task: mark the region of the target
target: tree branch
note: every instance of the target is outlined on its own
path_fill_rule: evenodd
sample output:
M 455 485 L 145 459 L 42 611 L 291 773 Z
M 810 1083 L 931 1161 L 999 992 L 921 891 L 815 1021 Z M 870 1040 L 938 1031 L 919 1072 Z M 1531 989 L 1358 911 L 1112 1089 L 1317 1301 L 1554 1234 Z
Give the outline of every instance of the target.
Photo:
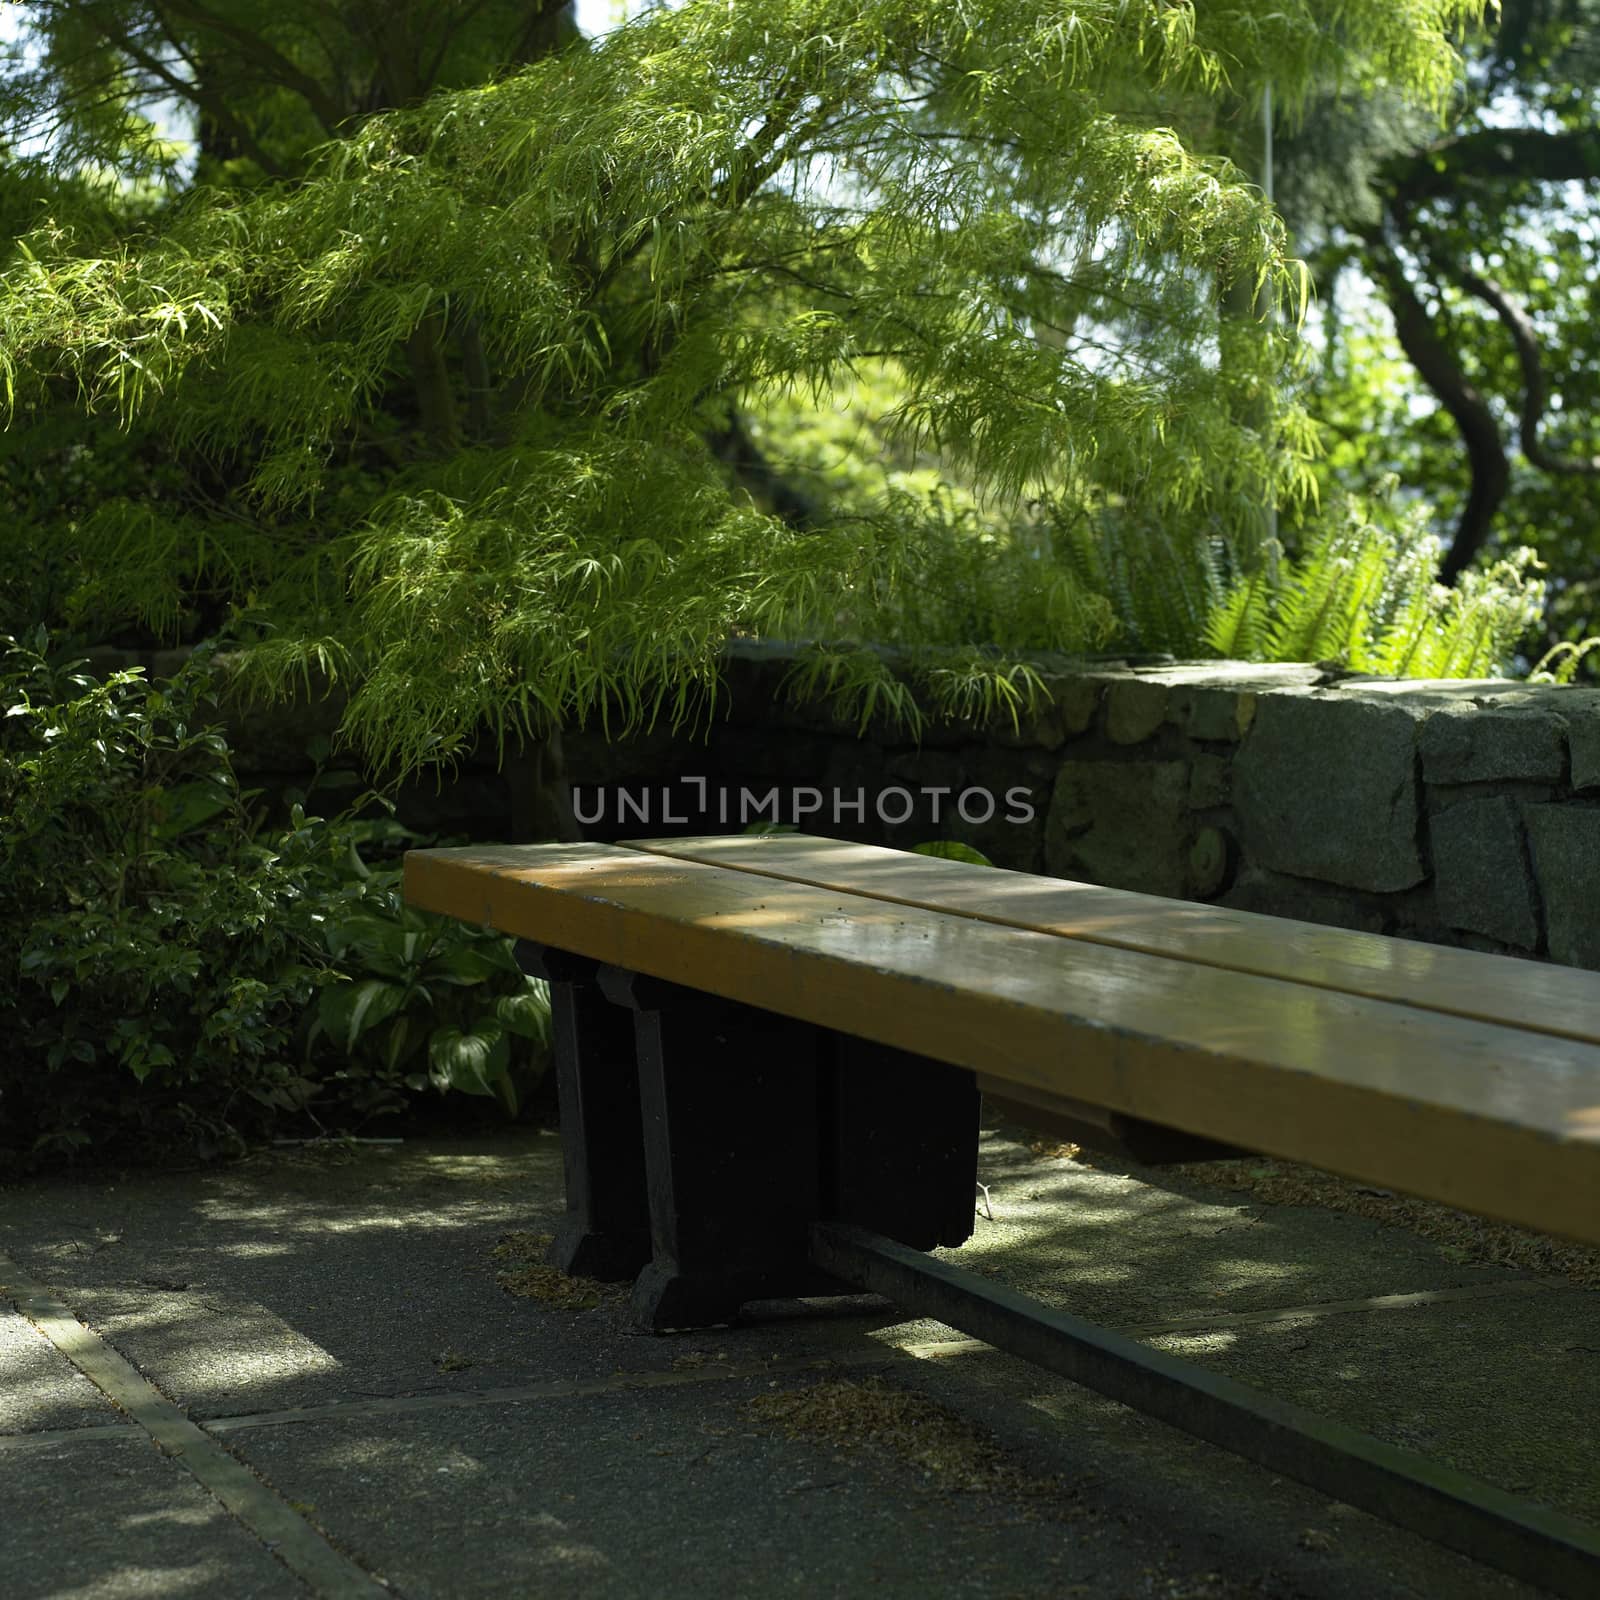
M 1378 227 L 1360 230 L 1370 273 L 1383 290 L 1392 312 L 1399 342 L 1418 373 L 1455 422 L 1467 450 L 1471 475 L 1469 492 L 1453 540 L 1441 566 L 1441 580 L 1453 584 L 1487 542 L 1495 514 L 1509 487 L 1510 470 L 1498 425 L 1484 397 L 1466 377 L 1447 345 L 1440 337 L 1394 251 Z
M 1600 457 L 1564 458 L 1549 453 L 1538 436 L 1549 398 L 1537 332 L 1530 318 L 1497 284 L 1469 271 L 1457 274 L 1463 287 L 1492 308 L 1510 333 L 1516 349 L 1523 380 L 1524 397 L 1520 416 L 1520 442 L 1525 456 L 1532 465 L 1549 474 L 1567 476 L 1600 476 Z
M 1464 183 L 1491 183 L 1589 181 L 1600 179 L 1600 133 L 1592 129 L 1554 132 L 1528 128 L 1510 129 L 1480 129 L 1389 163 L 1385 174 L 1391 191 L 1404 203 L 1414 203 L 1452 193 Z
M 766 502 L 776 516 L 799 531 L 810 531 L 821 524 L 824 512 L 820 501 L 782 475 L 756 444 L 740 412 L 732 408 L 726 424 L 709 434 L 706 440 L 714 452 L 754 496 Z
M 96 24 L 108 42 L 167 88 L 175 96 L 192 104 L 226 130 L 269 176 L 283 177 L 283 169 L 259 144 L 246 126 L 233 112 L 225 99 L 204 87 L 198 73 L 192 82 L 171 71 L 160 59 L 144 48 L 131 30 L 120 27 L 97 11 L 95 15 Z M 173 38 L 170 24 L 157 11 L 157 22 L 184 60 L 190 59 Z
M 444 455 L 459 447 L 460 437 L 444 349 L 445 323 L 443 315 L 435 309 L 424 316 L 408 338 L 406 348 L 418 405 L 420 428 L 431 449 L 439 455 Z
M 561 41 L 563 18 L 570 19 L 570 0 L 534 0 L 525 25 L 508 52 L 508 61 L 514 65 L 527 65 L 554 52 Z
M 491 428 L 493 383 L 484 345 L 479 319 L 473 314 L 460 319 L 458 333 L 466 382 L 468 430 L 474 441 L 480 442 L 488 438 Z
M 483 8 L 489 0 L 470 0 L 451 22 L 437 21 L 438 44 L 430 59 L 422 70 L 422 82 L 430 88 L 435 84 L 450 46 L 464 29 Z
M 275 48 L 262 34 L 218 15 L 192 0 L 160 0 L 155 10 L 164 5 L 193 25 L 213 32 L 237 46 L 245 63 L 266 78 L 300 95 L 326 132 L 332 137 L 347 118 L 347 113 L 318 81 Z

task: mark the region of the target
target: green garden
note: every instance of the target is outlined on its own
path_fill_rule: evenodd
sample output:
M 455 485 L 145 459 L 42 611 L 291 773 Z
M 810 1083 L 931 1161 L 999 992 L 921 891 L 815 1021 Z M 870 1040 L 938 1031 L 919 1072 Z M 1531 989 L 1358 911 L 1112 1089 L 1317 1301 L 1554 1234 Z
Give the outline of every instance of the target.
M 6 1600 L 1065 1600 L 1594 1600 L 1600 1584 L 1600 318 L 1600 0 L 5 0 L 0 32 L 0 1579 Z
M 1584 0 L 1169 4 L 1161 0 L 898 0 L 642 5 L 614 17 L 558 4 L 322 5 L 306 0 L 54 0 L 8 7 L 0 122 L 0 528 L 0 993 L 17 1026 L 0 1082 L 0 1158 L 11 1171 L 99 1159 L 216 1158 L 266 1138 L 380 1131 L 413 1118 L 528 1115 L 547 1058 L 546 998 L 499 939 L 404 907 L 396 855 L 425 838 L 392 815 L 395 785 L 481 750 L 536 752 L 552 835 L 564 829 L 563 731 L 703 730 L 723 714 L 729 641 L 796 643 L 790 694 L 867 724 L 1013 726 L 1050 700 L 1041 657 L 1308 662 L 1380 677 L 1594 680 L 1600 479 L 1594 418 L 1598 15 Z M 314 684 L 343 697 L 338 739 L 298 791 L 252 794 L 217 729 L 221 706 L 263 705 Z M 171 676 L 84 667 L 100 646 L 189 653 Z

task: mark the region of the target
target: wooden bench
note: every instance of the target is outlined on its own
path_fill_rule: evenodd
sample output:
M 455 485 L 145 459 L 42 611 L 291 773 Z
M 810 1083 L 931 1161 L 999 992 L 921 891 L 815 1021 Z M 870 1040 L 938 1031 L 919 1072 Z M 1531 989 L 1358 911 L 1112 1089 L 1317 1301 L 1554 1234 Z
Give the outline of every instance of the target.
M 409 902 L 518 937 L 526 968 L 551 982 L 568 1207 L 552 1258 L 567 1271 L 634 1283 L 633 1316 L 655 1330 L 725 1322 L 751 1300 L 870 1289 L 1560 1594 L 1600 1594 L 1600 1534 L 1185 1362 L 1037 1304 L 922 1252 L 964 1242 L 972 1231 L 980 1089 L 1020 1112 L 1154 1158 L 1241 1147 L 1600 1245 L 1600 978 L 1593 974 L 794 835 L 414 852 L 405 861 Z

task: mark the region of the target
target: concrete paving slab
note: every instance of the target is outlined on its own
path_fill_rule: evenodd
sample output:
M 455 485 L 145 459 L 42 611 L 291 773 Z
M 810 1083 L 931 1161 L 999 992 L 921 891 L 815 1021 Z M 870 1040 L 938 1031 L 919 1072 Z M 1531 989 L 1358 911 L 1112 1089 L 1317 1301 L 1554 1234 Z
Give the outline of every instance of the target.
M 0 1248 L 63 1294 L 104 1338 L 196 1417 L 219 1417 L 395 1393 L 447 1393 L 670 1366 L 678 1350 L 626 1323 L 626 1286 L 607 1292 L 593 1313 L 553 1312 L 498 1286 L 495 1241 L 508 1231 L 550 1232 L 564 1209 L 558 1139 L 545 1135 L 436 1146 L 360 1147 L 348 1160 L 336 1153 L 269 1158 L 216 1172 L 160 1175 L 60 1189 L 61 1207 L 0 1192 Z M 743 1358 L 792 1353 L 855 1337 L 861 1313 L 800 1316 L 789 1315 L 731 1331 Z M 898 1313 L 878 1313 L 878 1325 L 902 1328 Z M 919 1324 L 911 1333 L 936 1337 L 937 1324 Z
M 25 1204 L 20 1193 L 0 1194 L 0 1242 L 22 1266 L 57 1287 L 101 1334 L 197 1416 L 276 1408 L 371 1392 L 451 1386 L 464 1380 L 438 1369 L 436 1357 L 471 1344 L 481 1370 L 496 1368 L 506 1381 L 543 1375 L 561 1330 L 548 1331 L 542 1350 L 526 1337 L 519 1303 L 498 1291 L 488 1254 L 500 1232 L 553 1222 L 562 1208 L 559 1141 L 547 1136 L 456 1147 L 360 1146 L 355 1154 L 278 1155 L 220 1171 L 152 1176 L 65 1189 L 47 1185 Z M 573 1330 L 573 1358 L 587 1346 Z M 40 1203 L 54 1188 L 65 1204 Z
M 766 1385 L 737 1383 L 717 1390 L 595 1397 L 469 1415 L 441 1413 L 384 1423 L 375 1419 L 254 1431 L 240 1445 L 375 1571 L 396 1577 L 412 1600 L 539 1595 L 542 1600 L 790 1593 L 984 1596 L 1059 1593 L 1073 1569 L 1071 1539 L 1055 1519 L 1023 1521 L 1016 1506 L 977 1503 L 953 1506 L 904 1481 L 892 1484 L 752 1432 L 739 1405 Z
M 1444 1576 L 1460 1600 L 1507 1600 L 1518 1588 L 1383 1528 L 1371 1546 L 1352 1540 L 1340 1551 L 1308 1548 L 1296 1539 L 1319 1509 L 1261 1475 L 1249 1518 L 1216 1518 L 1197 1536 L 1178 1514 L 1192 1507 L 1130 1489 L 1105 1456 L 1055 1438 L 1051 1450 L 1015 1446 L 1016 1460 L 1041 1481 L 1067 1469 L 1059 1491 L 1039 1498 L 947 1487 L 890 1455 L 843 1455 L 831 1445 L 772 1436 L 744 1408 L 770 1386 L 757 1381 L 636 1395 L 554 1401 L 495 1414 L 432 1415 L 387 1423 L 371 1418 L 253 1431 L 242 1447 L 370 1567 L 399 1582 L 414 1600 L 537 1595 L 603 1600 L 780 1594 L 999 1597 L 1272 1596 L 1276 1600 L 1409 1600 L 1436 1592 L 1420 1585 Z
M 1128 1328 L 1210 1308 L 1237 1311 L 1469 1285 L 1522 1276 L 1511 1269 L 1474 1267 L 1452 1260 L 1430 1240 L 1356 1216 L 1306 1207 L 1274 1207 L 1218 1190 L 1198 1196 L 1191 1185 L 1169 1184 L 1159 1169 L 1125 1166 L 1101 1157 L 1069 1162 L 1035 1156 L 1012 1129 L 992 1129 L 980 1146 L 979 1177 L 990 1189 L 979 1208 L 973 1240 L 946 1257 L 959 1266 L 1002 1270 L 1007 1282 L 1095 1321 Z
M 1505 1600 L 1518 1586 L 1049 1376 L 872 1303 L 798 1308 L 732 1328 L 658 1339 L 629 1328 L 621 1289 L 579 1313 L 508 1295 L 497 1285 L 494 1241 L 509 1230 L 550 1231 L 562 1210 L 558 1140 L 522 1136 L 271 1156 L 220 1171 L 41 1185 L 0 1194 L 0 1249 L 49 1285 L 170 1398 L 219 1424 L 216 1434 L 406 1595 L 441 1594 L 753 1594 L 799 1586 L 820 1594 L 912 1594 L 1158 1596 L 1164 1599 Z M 1438 1450 L 1491 1480 L 1592 1516 L 1599 1501 L 1572 1417 L 1600 1415 L 1600 1358 L 1592 1355 L 1595 1296 L 1452 1260 L 1428 1241 L 1357 1218 L 1162 1183 L 1158 1174 L 1040 1159 L 1006 1129 L 985 1135 L 979 1172 L 991 1193 L 974 1242 L 951 1258 L 1113 1327 L 1122 1327 L 1395 1441 Z M 740 1426 L 745 1397 L 810 1381 L 790 1370 L 699 1383 L 699 1365 L 819 1362 L 851 1375 L 882 1369 L 995 1431 L 1026 1459 L 1079 1485 L 1067 1523 L 1035 1541 L 1032 1506 L 969 1505 L 883 1463 L 833 1472 L 825 1450 Z M 34 1399 L 0 1411 L 0 1426 L 85 1427 L 107 1418 L 60 1369 L 0 1317 L 0 1373 L 35 1374 Z M 106 1600 L 155 1591 L 134 1567 L 89 1575 Z M 7 1466 L 66 1445 L 0 1439 Z M 33 1523 L 23 1530 L 34 1558 L 55 1534 Z M 897 1352 L 935 1340 L 922 1360 Z M 1443 1296 L 1396 1307 L 1394 1295 Z M 102 1479 L 83 1475 L 91 1506 Z
M 1600 1414 L 1600 1309 L 1595 1294 L 1568 1288 L 1529 1300 L 1440 1303 L 1361 1319 L 1307 1316 L 1262 1327 L 1245 1327 L 1156 1338 L 1153 1344 L 1454 1467 L 1508 1490 L 1600 1525 L 1600 1452 L 1594 1431 Z
M 1050 1462 L 1074 1461 L 1089 1473 L 1081 1492 L 1109 1520 L 1122 1526 L 1163 1532 L 1174 1547 L 1165 1560 L 1189 1572 L 1216 1571 L 1266 1600 L 1350 1600 L 1368 1596 L 1396 1600 L 1534 1600 L 1540 1592 L 1103 1397 L 998 1352 L 962 1349 L 923 1363 L 912 1377 L 919 1391 L 964 1414 L 981 1419 L 1010 1448 Z M 1155 1583 L 1143 1593 L 1164 1596 L 1168 1591 Z
M 56 1438 L 0 1458 L 0 1591 L 10 1600 L 236 1600 L 306 1600 L 308 1591 L 261 1543 L 236 1523 L 179 1463 L 161 1454 L 141 1432 L 125 1438 Z
M 424 1393 L 509 1385 L 666 1364 L 661 1344 L 627 1327 L 624 1294 L 607 1295 L 591 1315 L 553 1314 L 498 1289 L 491 1249 L 504 1231 L 551 1231 L 563 1209 L 558 1138 L 547 1135 L 455 1144 L 357 1147 L 355 1153 L 282 1154 L 218 1172 L 168 1175 L 68 1189 L 59 1208 L 0 1194 L 0 1240 L 22 1265 L 63 1290 L 100 1333 L 148 1372 L 167 1394 L 201 1418 L 286 1408 L 380 1393 Z M 991 1192 L 973 1241 L 950 1257 L 1109 1325 L 1131 1327 L 1211 1308 L 1241 1311 L 1301 1302 L 1471 1285 L 1516 1273 L 1463 1267 L 1420 1238 L 1377 1227 L 1366 1220 L 1298 1208 L 1292 1215 L 1226 1198 L 1201 1199 L 1107 1169 L 1038 1159 L 1012 1136 L 986 1134 L 979 1169 Z M 784 1354 L 854 1338 L 863 1322 L 854 1318 L 766 1321 L 729 1331 L 740 1359 Z M 938 1338 L 940 1329 L 883 1314 L 875 1326 L 898 1341 Z M 622 1341 L 620 1358 L 595 1331 Z
M 28 1321 L 9 1307 L 0 1306 L 0 1397 L 0 1435 L 113 1424 L 122 1420 L 119 1410 Z

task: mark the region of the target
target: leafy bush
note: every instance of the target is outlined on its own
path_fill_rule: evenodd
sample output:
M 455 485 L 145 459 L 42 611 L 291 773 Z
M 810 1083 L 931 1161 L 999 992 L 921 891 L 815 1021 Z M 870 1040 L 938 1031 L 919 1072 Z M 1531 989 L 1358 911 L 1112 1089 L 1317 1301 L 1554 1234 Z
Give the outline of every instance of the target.
M 52 667 L 42 631 L 24 645 L 0 636 L 0 995 L 12 1017 L 12 1050 L 0 1062 L 0 1156 L 25 1166 L 87 1150 L 132 1156 L 173 1149 L 210 1157 L 285 1126 L 348 1127 L 404 1109 L 427 1088 L 494 1097 L 513 1114 L 545 1058 L 545 991 L 519 971 L 507 939 L 404 908 L 396 868 L 369 865 L 361 851 L 390 853 L 410 836 L 387 818 L 311 818 L 297 804 L 286 832 L 266 834 L 252 821 L 220 734 L 205 722 L 209 678 L 204 651 L 169 684 L 151 689 L 136 670 L 97 681 L 70 666 Z

